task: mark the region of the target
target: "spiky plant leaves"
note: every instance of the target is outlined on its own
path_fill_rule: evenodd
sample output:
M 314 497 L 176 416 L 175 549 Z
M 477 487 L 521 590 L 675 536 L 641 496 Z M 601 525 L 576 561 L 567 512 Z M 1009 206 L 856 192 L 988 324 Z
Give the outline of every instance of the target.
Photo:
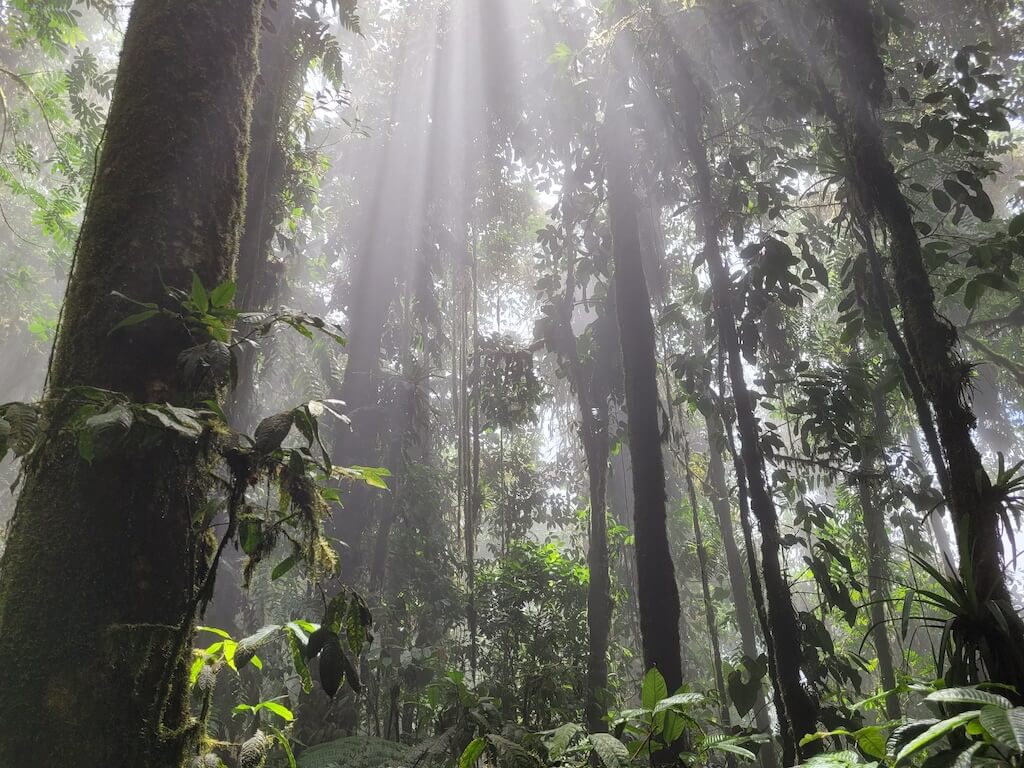
M 271 453 L 279 448 L 290 431 L 294 423 L 294 413 L 290 411 L 284 413 L 276 414 L 265 418 L 257 427 L 254 434 L 256 448 L 259 453 L 265 455 Z
M 391 768 L 392 766 L 417 764 L 425 766 L 434 764 L 427 760 L 417 762 L 407 758 L 410 749 L 402 744 L 376 737 L 352 736 L 317 745 L 304 750 L 296 759 L 298 768 L 336 768 L 336 766 L 359 766 L 359 768 Z
M 217 677 L 217 670 L 213 665 L 204 663 L 201 668 L 196 682 L 196 686 L 200 691 L 207 692 L 212 691 L 215 686 Z
M 320 655 L 319 672 L 319 678 L 322 688 L 329 697 L 333 698 L 340 688 L 345 674 L 345 666 L 346 660 L 342 650 L 339 635 L 332 634 L 326 639 Z
M 241 768 L 262 768 L 266 763 L 267 756 L 271 743 L 270 739 L 261 731 L 257 731 L 255 735 L 243 743 L 240 749 L 238 767 Z
M 14 402 L 7 405 L 2 409 L 2 417 L 8 424 L 10 428 L 8 440 L 8 445 L 15 455 L 21 457 L 30 452 L 35 445 L 40 431 L 40 414 L 38 409 L 30 405 L 23 403 Z

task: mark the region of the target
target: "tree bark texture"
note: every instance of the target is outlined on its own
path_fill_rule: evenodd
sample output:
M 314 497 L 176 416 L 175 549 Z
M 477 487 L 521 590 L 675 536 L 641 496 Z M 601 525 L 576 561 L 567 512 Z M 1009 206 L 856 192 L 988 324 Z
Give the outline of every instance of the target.
M 110 294 L 116 290 L 136 300 L 167 304 L 167 285 L 187 290 L 195 272 L 209 288 L 231 277 L 239 243 L 250 110 L 261 4 L 260 0 L 137 0 L 128 25 L 101 155 L 82 227 L 51 372 L 50 434 L 25 465 L 25 477 L 0 574 L 0 765 L 179 768 L 198 733 L 187 705 L 187 675 L 200 556 L 192 516 L 206 499 L 211 477 L 202 447 L 173 436 L 87 464 L 77 454 L 75 437 L 57 429 L 73 405 L 59 398 L 72 387 L 87 386 L 120 392 L 139 402 L 153 401 L 192 405 L 197 395 L 179 369 L 177 354 L 194 343 L 177 322 L 155 320 L 111 333 L 115 325 L 135 309 Z

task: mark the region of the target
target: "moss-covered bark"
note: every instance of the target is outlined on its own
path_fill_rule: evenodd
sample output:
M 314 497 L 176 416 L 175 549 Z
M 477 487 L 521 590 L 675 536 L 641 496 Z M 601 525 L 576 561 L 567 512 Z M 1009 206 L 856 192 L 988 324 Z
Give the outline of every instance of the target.
M 998 495 L 986 473 L 972 434 L 976 421 L 969 402 L 969 365 L 959 355 L 956 328 L 937 312 L 933 290 L 910 207 L 885 148 L 877 112 L 885 86 L 885 74 L 879 52 L 871 6 L 867 0 L 827 0 L 823 5 L 834 21 L 844 100 L 844 113 L 837 116 L 851 164 L 851 182 L 858 204 L 865 214 L 876 218 L 888 232 L 894 283 L 902 314 L 907 347 L 915 370 L 933 410 L 941 449 L 948 469 L 948 501 L 958 538 L 962 575 L 972 594 L 971 620 L 982 639 L 980 649 L 990 678 L 1024 691 L 1024 649 L 1018 641 L 1024 634 L 1024 621 L 1013 607 L 1003 571 Z
M 168 439 L 88 465 L 79 459 L 73 437 L 56 431 L 68 408 L 51 407 L 53 433 L 29 461 L 0 574 L 0 765 L 177 768 L 194 734 L 184 693 L 198 558 L 191 516 L 204 501 L 208 482 L 202 447 Z M 96 181 L 88 204 L 50 379 L 54 403 L 68 387 L 91 386 L 124 392 L 137 401 L 191 402 L 194 396 L 178 370 L 177 355 L 192 343 L 176 324 L 153 321 L 113 333 L 109 331 L 134 308 L 110 295 L 115 290 L 140 301 L 166 302 L 166 286 L 188 288 L 193 270 L 210 286 L 231 275 L 242 215 L 243 185 L 260 0 L 137 0 L 129 22 Z

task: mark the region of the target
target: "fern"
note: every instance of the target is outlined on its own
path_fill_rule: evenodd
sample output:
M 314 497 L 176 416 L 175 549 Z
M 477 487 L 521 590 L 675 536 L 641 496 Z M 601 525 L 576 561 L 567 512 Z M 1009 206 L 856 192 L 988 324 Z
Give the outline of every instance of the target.
M 318 745 L 306 750 L 296 758 L 298 768 L 389 768 L 406 764 L 405 758 L 409 751 L 407 747 L 399 743 L 380 738 L 353 736 Z

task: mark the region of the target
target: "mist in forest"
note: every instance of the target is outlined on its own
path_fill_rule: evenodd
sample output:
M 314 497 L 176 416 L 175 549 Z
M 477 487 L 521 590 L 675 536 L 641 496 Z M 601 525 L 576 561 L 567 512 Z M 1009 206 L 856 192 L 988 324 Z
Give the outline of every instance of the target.
M 560 768 L 660 766 L 1024 766 L 1024 299 L 1020 278 L 1024 239 L 1024 10 L 1016 1 L 723 0 L 0 0 L 0 766 Z

